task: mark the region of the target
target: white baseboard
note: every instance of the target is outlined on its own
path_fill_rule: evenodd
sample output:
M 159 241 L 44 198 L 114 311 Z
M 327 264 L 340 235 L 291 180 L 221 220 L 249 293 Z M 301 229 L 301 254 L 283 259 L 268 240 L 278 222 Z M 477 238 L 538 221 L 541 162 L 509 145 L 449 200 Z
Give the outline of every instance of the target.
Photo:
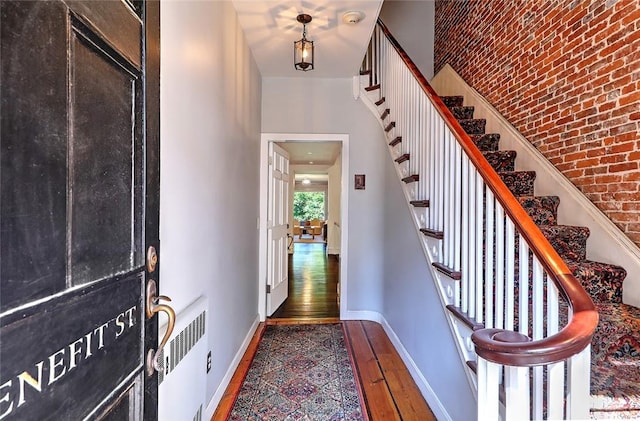
M 383 318 L 381 314 L 377 312 L 373 311 L 363 310 L 357 311 L 349 311 L 341 312 L 340 317 L 341 320 L 362 320 L 373 321 L 378 323 L 382 323 L 381 322 Z
M 408 369 L 412 377 L 435 416 L 437 420 L 452 420 L 452 419 L 431 387 L 400 340 L 384 317 L 381 316 L 381 324 L 386 333 Z
M 340 253 L 340 248 L 338 247 L 328 247 L 327 250 L 327 254 L 332 255 L 339 255 Z
M 248 347 L 260 322 L 259 315 L 252 324 L 243 342 L 236 354 L 216 391 L 206 407 L 204 415 L 202 419 L 208 420 L 212 419 L 214 413 L 219 404 L 228 385 Z

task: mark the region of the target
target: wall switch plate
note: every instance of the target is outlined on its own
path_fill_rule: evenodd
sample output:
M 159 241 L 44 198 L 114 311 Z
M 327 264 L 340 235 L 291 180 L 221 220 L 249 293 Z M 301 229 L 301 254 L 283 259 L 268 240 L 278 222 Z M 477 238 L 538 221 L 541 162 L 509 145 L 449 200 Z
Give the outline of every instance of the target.
M 206 372 L 207 373 L 209 373 L 212 367 L 212 353 L 210 350 L 207 355 Z

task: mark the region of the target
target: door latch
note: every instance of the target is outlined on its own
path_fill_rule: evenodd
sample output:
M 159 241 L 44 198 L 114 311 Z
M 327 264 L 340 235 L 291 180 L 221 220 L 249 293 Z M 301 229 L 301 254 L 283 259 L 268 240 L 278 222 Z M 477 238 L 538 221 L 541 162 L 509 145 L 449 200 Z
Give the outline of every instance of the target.
M 169 339 L 174 329 L 176 316 L 174 311 L 168 304 L 159 304 L 160 300 L 171 301 L 169 297 L 161 295 L 157 296 L 157 286 L 155 280 L 150 279 L 147 284 L 146 313 L 147 318 L 150 319 L 157 313 L 162 312 L 166 313 L 168 317 L 168 324 L 167 329 L 157 351 L 150 349 L 147 354 L 146 365 L 147 375 L 149 376 L 153 375 L 154 371 L 160 371 L 162 368 L 157 358 L 162 355 L 162 351 Z

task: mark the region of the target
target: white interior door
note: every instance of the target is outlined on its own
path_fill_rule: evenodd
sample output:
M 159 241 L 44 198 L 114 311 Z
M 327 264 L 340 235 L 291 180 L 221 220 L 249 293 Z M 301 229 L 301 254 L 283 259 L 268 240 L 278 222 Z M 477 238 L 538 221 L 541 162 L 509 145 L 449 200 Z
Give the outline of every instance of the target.
M 269 176 L 267 234 L 267 316 L 272 315 L 288 296 L 288 246 L 287 242 L 289 206 L 289 155 L 284 149 L 270 141 L 269 146 Z

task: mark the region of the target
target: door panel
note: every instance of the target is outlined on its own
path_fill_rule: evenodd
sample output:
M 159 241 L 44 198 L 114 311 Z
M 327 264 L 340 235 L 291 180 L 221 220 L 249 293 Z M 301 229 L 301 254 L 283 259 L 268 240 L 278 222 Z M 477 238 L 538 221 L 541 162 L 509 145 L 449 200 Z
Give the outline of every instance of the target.
M 142 68 L 142 52 L 140 44 L 141 33 L 143 26 L 139 16 L 141 8 L 128 1 L 129 7 L 121 7 L 125 4 L 114 6 L 111 0 L 102 1 L 90 0 L 65 0 L 66 4 L 75 15 L 79 16 L 99 33 L 106 42 L 128 61 L 138 68 Z
M 267 314 L 271 315 L 286 299 L 288 295 L 288 234 L 289 198 L 289 156 L 287 151 L 272 142 L 270 143 L 269 192 L 268 230 L 267 235 L 268 244 L 267 248 L 268 260 L 268 284 L 270 291 L 267 296 Z
M 66 285 L 66 249 L 67 117 L 66 37 L 66 11 L 62 4 L 54 2 L 11 2 L 1 1 L 0 6 L 1 18 L 0 33 L 1 39 L 0 54 L 2 99 L 0 113 L 1 128 L 0 179 L 1 188 L 0 207 L 0 280 L 0 312 L 63 290 Z M 33 104 L 48 103 L 48 107 L 34 112 Z M 64 70 L 59 72 L 43 71 L 49 67 Z
M 6 413 L 17 419 L 80 419 L 93 411 L 97 404 L 108 398 L 121 383 L 136 374 L 142 366 L 142 327 L 145 322 L 141 297 L 144 282 L 141 274 L 137 274 L 62 296 L 3 318 L 0 375 L 2 381 L 0 395 L 6 399 L 0 407 L 0 414 Z
M 135 186 L 140 184 L 142 169 L 141 163 L 133 160 L 142 153 L 141 130 L 142 114 L 139 88 L 140 72 L 102 44 L 95 34 L 77 20 L 72 18 L 72 35 L 70 52 L 71 138 L 69 155 L 70 159 L 70 193 L 71 223 L 68 229 L 71 234 L 70 267 L 71 284 L 75 285 L 125 272 L 141 264 L 142 248 L 141 239 L 142 199 L 140 190 L 135 191 Z
M 143 419 L 156 419 L 157 376 L 144 373 L 144 357 L 150 347 L 157 347 L 157 318 L 147 319 L 145 311 L 146 280 L 151 276 L 158 280 L 158 267 L 150 273 L 145 270 L 145 250 L 150 244 L 158 248 L 159 76 L 159 24 L 157 3 L 131 5 L 117 1 L 80 2 L 64 1 L 31 2 L 3 0 L 0 4 L 1 60 L 0 80 L 2 92 L 0 149 L 0 419 Z M 145 28 L 146 10 L 152 10 L 154 29 Z M 144 33 L 155 37 L 145 44 Z M 148 63 L 154 68 L 145 73 Z

